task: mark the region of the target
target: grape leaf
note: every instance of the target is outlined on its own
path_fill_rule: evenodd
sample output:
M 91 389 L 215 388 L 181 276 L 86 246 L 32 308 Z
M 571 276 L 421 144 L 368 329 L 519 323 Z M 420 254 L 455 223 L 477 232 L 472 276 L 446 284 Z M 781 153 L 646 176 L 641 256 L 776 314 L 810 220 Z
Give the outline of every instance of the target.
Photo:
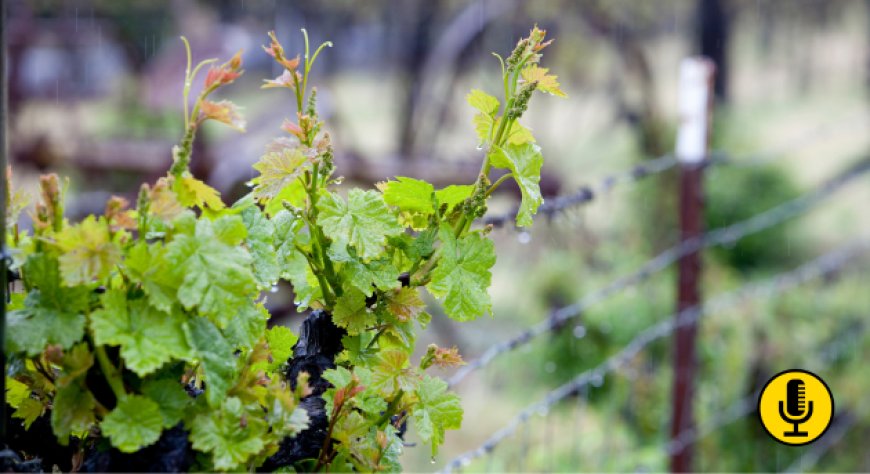
M 333 322 L 338 326 L 346 329 L 349 335 L 356 335 L 363 331 L 368 327 L 376 323 L 375 315 L 368 310 L 365 303 L 365 295 L 360 291 L 354 288 L 350 288 L 339 297 L 335 305 L 333 313 Z
M 220 241 L 229 246 L 237 246 L 246 239 L 248 231 L 247 223 L 242 220 L 239 216 L 230 214 L 219 217 L 212 224 L 215 237 Z
M 486 142 L 495 137 L 490 137 L 490 133 L 495 134 L 500 125 L 501 118 L 495 119 L 489 116 L 482 114 L 477 114 L 473 119 L 475 130 L 481 142 Z M 511 126 L 511 128 L 507 135 L 507 143 L 510 144 L 520 145 L 526 143 L 533 143 L 535 140 L 530 130 L 515 121 Z
M 144 291 L 148 296 L 149 303 L 157 309 L 166 312 L 170 312 L 176 300 L 177 287 L 180 283 L 172 276 L 165 259 L 165 248 L 160 242 L 150 245 L 144 242 L 139 242 L 130 249 L 124 261 L 127 276 L 133 280 L 140 283 Z
M 121 255 L 119 247 L 110 237 L 108 225 L 103 217 L 97 220 L 92 214 L 77 225 L 67 225 L 57 237 L 57 243 L 63 253 L 59 258 L 60 268 L 64 283 L 69 286 L 84 284 L 107 277 L 116 264 L 120 261 Z
M 384 242 L 388 236 L 397 235 L 403 231 L 393 214 L 385 204 L 381 195 L 374 191 L 365 191 L 358 189 L 351 189 L 348 194 L 347 202 L 334 193 L 325 193 L 317 204 L 320 211 L 319 223 L 327 237 L 333 240 L 333 245 L 345 246 L 349 245 L 355 248 L 359 256 L 364 260 L 368 260 L 381 254 L 384 249 Z
M 535 63 L 521 70 L 521 75 L 526 82 L 533 82 L 537 81 L 537 85 L 536 90 L 563 98 L 568 96 L 560 88 L 556 75 L 548 74 L 549 69 L 539 67 Z
M 404 211 L 416 212 L 428 215 L 434 213 L 434 204 L 432 198 L 434 187 L 430 184 L 424 181 L 406 177 L 396 177 L 395 181 L 387 181 L 378 185 L 383 194 L 384 201 L 389 205 L 397 207 Z
M 468 321 L 490 312 L 491 304 L 487 291 L 491 283 L 490 269 L 495 263 L 494 245 L 491 241 L 477 234 L 469 234 L 457 240 L 449 226 L 444 226 L 439 234 L 442 241 L 441 258 L 432 275 L 432 279 L 427 287 L 432 294 L 444 300 L 444 309 L 451 318 L 461 321 Z
M 451 185 L 435 192 L 436 197 L 439 207 L 445 205 L 447 206 L 446 213 L 452 211 L 455 206 L 470 197 L 475 188 L 474 185 Z
M 224 331 L 225 336 L 231 345 L 236 348 L 253 348 L 255 344 L 259 341 L 266 328 L 266 323 L 271 316 L 262 304 L 248 304 L 240 309 L 238 313 L 228 323 Z
M 389 312 L 402 322 L 407 322 L 417 317 L 425 308 L 425 304 L 420 297 L 418 290 L 415 288 L 405 287 L 386 293 L 387 305 Z
M 31 389 L 25 384 L 6 375 L 5 383 L 6 381 L 6 396 L 5 400 L 12 408 L 18 408 L 20 404 L 30 397 Z
M 41 401 L 31 398 L 27 398 L 16 408 L 12 415 L 13 418 L 21 419 L 25 430 L 29 430 L 32 423 L 44 414 L 46 407 Z
M 522 196 L 520 208 L 516 218 L 517 226 L 530 226 L 532 222 L 532 217 L 543 202 L 539 186 L 540 178 L 540 171 L 543 164 L 543 158 L 537 145 L 528 143 L 523 145 L 508 145 L 502 148 L 496 148 L 490 157 L 493 166 L 509 169 L 520 188 Z
M 343 266 L 340 272 L 342 279 L 348 282 L 367 296 L 371 296 L 375 287 L 382 290 L 389 290 L 400 286 L 398 279 L 400 272 L 387 257 L 372 260 L 368 262 L 364 262 L 357 258 L 354 250 L 343 247 L 336 247 L 329 250 L 329 255 L 333 262 L 342 262 Z
M 25 352 L 29 357 L 39 354 L 47 344 L 59 344 L 64 350 L 83 338 L 85 326 L 85 317 L 83 313 L 88 309 L 88 288 L 81 286 L 69 287 L 61 286 L 60 277 L 57 260 L 46 254 L 39 253 L 29 256 L 24 265 L 24 272 L 29 286 L 33 288 L 26 296 L 23 309 L 12 311 L 7 315 L 6 346 L 9 353 Z
M 266 339 L 273 358 L 273 362 L 271 367 L 273 370 L 286 363 L 293 353 L 293 347 L 299 338 L 290 329 L 284 326 L 275 326 L 266 332 Z
M 174 358 L 185 359 L 190 357 L 191 352 L 183 332 L 184 317 L 177 312 L 166 313 L 151 306 L 143 299 L 128 300 L 124 290 L 109 290 L 101 296 L 102 307 L 91 314 L 91 325 L 96 343 L 102 345 L 117 345 L 121 347 L 121 354 L 128 368 L 139 375 L 144 376 L 153 372 Z
M 215 410 L 198 415 L 191 424 L 191 432 L 190 437 L 194 449 L 212 454 L 214 469 L 227 471 L 238 470 L 252 456 L 256 455 L 265 448 L 264 438 L 268 427 L 265 421 L 254 414 L 248 415 L 240 399 L 235 397 L 231 397 L 225 400 L 220 410 Z
M 310 301 L 321 298 L 321 291 L 314 275 L 305 257 L 296 247 L 300 237 L 298 233 L 304 224 L 302 220 L 295 218 L 289 211 L 283 210 L 274 215 L 272 220 L 275 228 L 274 241 L 278 262 L 281 269 L 281 278 L 291 281 L 296 298 L 297 310 L 302 311 L 307 307 Z
M 448 385 L 444 380 L 425 375 L 419 383 L 416 390 L 420 402 L 414 407 L 412 418 L 418 434 L 424 442 L 431 443 L 432 455 L 437 454 L 438 448 L 444 441 L 445 431 L 449 429 L 460 429 L 462 421 L 463 412 L 459 398 L 455 393 L 448 392 Z
M 482 113 L 492 117 L 498 112 L 500 105 L 499 100 L 483 91 L 478 89 L 474 89 L 466 97 L 468 104 Z
M 162 420 L 162 427 L 167 429 L 174 426 L 183 419 L 185 412 L 191 404 L 193 400 L 187 393 L 184 388 L 178 381 L 169 379 L 157 379 L 155 380 L 149 380 L 144 383 L 141 390 L 142 394 L 146 396 L 157 404 Z
M 221 404 L 235 377 L 236 367 L 232 347 L 213 323 L 208 319 L 201 317 L 194 317 L 185 326 L 185 332 L 196 356 L 201 362 L 205 375 L 207 385 L 206 396 L 209 406 L 215 407 Z
M 178 290 L 178 299 L 186 309 L 198 308 L 201 314 L 209 316 L 221 327 L 225 327 L 235 312 L 249 303 L 253 294 L 256 290 L 256 283 L 250 267 L 251 255 L 243 249 L 227 245 L 215 239 L 215 234 L 210 221 L 206 219 L 197 221 L 194 235 L 184 234 L 178 235 L 166 248 L 166 258 L 177 277 L 182 283 Z
M 51 412 L 51 423 L 53 431 L 62 445 L 66 445 L 70 433 L 88 431 L 96 420 L 94 415 L 95 399 L 89 390 L 83 388 L 76 382 L 63 387 L 58 387 L 53 402 L 53 408 Z
M 406 392 L 412 392 L 415 388 L 419 377 L 415 371 L 409 365 L 409 358 L 406 352 L 399 350 L 385 350 L 379 355 L 378 362 L 373 368 L 372 373 L 372 386 L 382 391 L 385 396 L 390 397 L 400 388 Z
M 207 207 L 213 210 L 221 210 L 226 206 L 221 199 L 219 192 L 205 183 L 191 176 L 183 176 L 179 179 L 174 181 L 173 188 L 176 193 L 179 202 L 184 206 L 188 207 L 195 206 L 202 209 Z
M 353 374 L 346 367 L 339 366 L 334 369 L 327 369 L 322 374 L 322 378 L 330 382 L 334 388 L 343 388 L 349 385 L 353 379 Z
M 277 282 L 280 274 L 280 269 L 275 249 L 273 245 L 273 240 L 275 229 L 273 222 L 265 217 L 258 207 L 253 206 L 242 211 L 241 216 L 247 231 L 246 245 L 253 258 L 253 269 L 254 275 L 260 288 L 268 288 Z
M 159 439 L 163 425 L 163 420 L 158 404 L 146 397 L 137 395 L 128 395 L 120 400 L 116 408 L 104 418 L 100 426 L 103 434 L 109 437 L 112 445 L 122 452 L 130 453 L 137 451 L 141 448 L 153 444 Z
M 250 181 L 254 186 L 253 194 L 255 198 L 262 200 L 276 197 L 283 189 L 297 181 L 304 171 L 308 170 L 312 164 L 311 160 L 304 154 L 300 148 L 285 148 L 268 152 L 261 157 L 259 162 L 253 165 L 254 169 L 260 172 L 259 176 Z

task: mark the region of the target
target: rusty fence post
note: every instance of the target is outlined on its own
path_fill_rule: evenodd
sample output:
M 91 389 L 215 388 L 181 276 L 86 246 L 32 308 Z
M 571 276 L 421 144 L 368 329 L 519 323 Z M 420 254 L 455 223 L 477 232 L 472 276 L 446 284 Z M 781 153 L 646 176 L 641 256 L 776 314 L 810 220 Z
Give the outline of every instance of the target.
M 680 195 L 679 204 L 681 241 L 690 241 L 700 238 L 703 232 L 703 171 L 709 150 L 710 129 L 713 98 L 712 90 L 715 67 L 710 60 L 700 57 L 691 57 L 683 60 L 680 66 L 679 91 L 680 124 L 677 138 L 676 155 L 680 163 Z M 677 322 L 674 344 L 674 376 L 672 402 L 671 440 L 675 442 L 676 449 L 671 453 L 670 466 L 672 472 L 692 472 L 693 444 L 679 445 L 681 435 L 694 430 L 693 405 L 694 380 L 696 369 L 696 347 L 697 323 L 683 324 Z M 701 256 L 697 249 L 680 258 L 678 269 L 677 319 L 682 311 L 700 304 Z

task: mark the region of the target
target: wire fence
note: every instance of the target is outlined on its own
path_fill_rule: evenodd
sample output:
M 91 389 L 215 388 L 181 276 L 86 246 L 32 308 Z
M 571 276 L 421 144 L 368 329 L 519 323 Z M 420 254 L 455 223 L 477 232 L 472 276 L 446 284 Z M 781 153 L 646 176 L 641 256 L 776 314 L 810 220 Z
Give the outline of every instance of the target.
M 589 385 L 600 385 L 606 376 L 618 370 L 652 343 L 672 334 L 678 327 L 694 323 L 706 314 L 713 314 L 746 300 L 772 296 L 795 288 L 812 280 L 829 276 L 845 267 L 857 257 L 866 252 L 870 244 L 870 239 L 865 238 L 828 253 L 791 271 L 782 273 L 763 282 L 747 284 L 733 291 L 725 293 L 700 306 L 695 306 L 670 316 L 641 332 L 621 350 L 593 369 L 583 372 L 570 381 L 546 394 L 541 400 L 524 408 L 504 427 L 491 436 L 479 446 L 466 452 L 447 463 L 442 472 L 450 472 L 468 465 L 472 461 L 489 453 L 537 413 L 546 412 L 565 398 L 576 395 Z
M 674 168 L 680 162 L 671 153 L 635 165 L 626 170 L 604 176 L 592 184 L 582 186 L 572 193 L 545 200 L 538 210 L 538 215 L 550 220 L 567 211 L 590 203 L 603 196 L 619 185 L 631 184 L 662 173 Z M 794 137 L 783 144 L 763 152 L 739 155 L 730 154 L 724 151 L 713 151 L 705 159 L 705 166 L 721 165 L 754 166 L 768 164 L 830 136 L 834 133 L 852 129 L 862 124 L 858 118 L 866 112 L 860 110 L 845 115 L 844 119 L 821 124 Z M 519 209 L 515 208 L 508 212 L 487 215 L 483 220 L 484 224 L 497 228 L 517 228 L 512 225 Z
M 738 223 L 711 231 L 700 238 L 686 240 L 664 251 L 644 264 L 634 272 L 614 280 L 603 288 L 588 294 L 576 303 L 555 310 L 549 318 L 523 331 L 515 337 L 496 344 L 487 349 L 478 358 L 471 360 L 454 373 L 448 382 L 453 387 L 473 372 L 487 366 L 500 355 L 510 352 L 530 342 L 539 336 L 561 328 L 594 305 L 632 286 L 647 280 L 657 272 L 666 268 L 684 256 L 709 247 L 734 243 L 747 236 L 770 228 L 807 211 L 870 170 L 870 159 L 864 159 L 815 189 L 796 198 Z

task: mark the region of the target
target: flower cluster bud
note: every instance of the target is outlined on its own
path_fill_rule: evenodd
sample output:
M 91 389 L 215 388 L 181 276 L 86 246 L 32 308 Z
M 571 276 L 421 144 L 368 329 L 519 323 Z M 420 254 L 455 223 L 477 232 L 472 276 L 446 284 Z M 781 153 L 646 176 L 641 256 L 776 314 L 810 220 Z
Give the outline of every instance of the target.
M 521 87 L 514 100 L 512 107 L 508 110 L 506 114 L 509 119 L 517 119 L 523 115 L 527 109 L 529 101 L 538 84 L 537 80 L 532 82 L 526 83 Z

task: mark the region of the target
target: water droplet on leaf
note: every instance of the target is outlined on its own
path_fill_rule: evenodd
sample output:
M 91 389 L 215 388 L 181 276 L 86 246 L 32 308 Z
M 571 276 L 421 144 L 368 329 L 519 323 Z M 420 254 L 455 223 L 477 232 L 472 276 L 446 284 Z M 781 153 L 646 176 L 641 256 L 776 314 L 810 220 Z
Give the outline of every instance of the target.
M 575 327 L 573 331 L 573 334 L 575 338 L 579 339 L 583 338 L 586 334 L 586 330 L 585 326 L 581 325 L 575 326 Z

